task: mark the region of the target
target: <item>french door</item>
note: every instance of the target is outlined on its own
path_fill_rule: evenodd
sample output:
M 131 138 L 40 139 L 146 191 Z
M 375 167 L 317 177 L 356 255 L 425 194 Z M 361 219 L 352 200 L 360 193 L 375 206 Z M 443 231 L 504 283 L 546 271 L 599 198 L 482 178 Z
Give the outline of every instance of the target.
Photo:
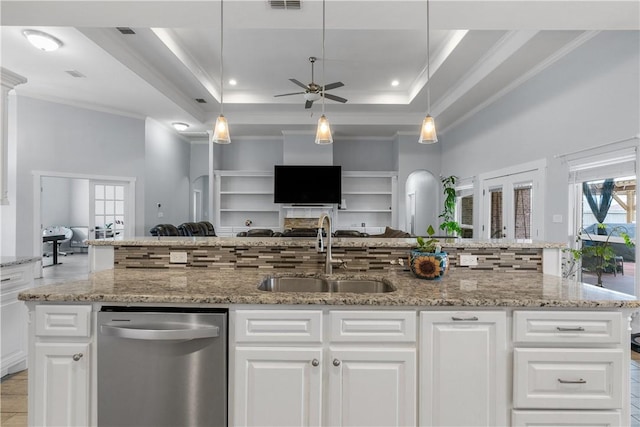
M 128 211 L 128 202 L 129 182 L 107 181 L 91 180 L 89 187 L 89 210 L 90 226 L 89 228 L 90 238 L 120 238 L 128 236 L 130 227 Z
M 543 210 L 541 190 L 541 169 L 537 169 L 522 172 L 518 172 L 482 179 L 482 237 L 492 239 L 530 239 L 534 240 L 543 238 L 542 229 L 542 218 Z

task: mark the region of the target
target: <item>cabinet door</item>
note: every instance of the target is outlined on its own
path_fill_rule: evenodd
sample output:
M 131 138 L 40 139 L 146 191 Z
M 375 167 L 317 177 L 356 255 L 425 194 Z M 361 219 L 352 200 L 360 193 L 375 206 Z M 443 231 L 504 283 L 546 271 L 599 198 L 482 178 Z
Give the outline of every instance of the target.
M 36 343 L 34 360 L 35 366 L 29 370 L 35 373 L 30 392 L 35 394 L 33 404 L 30 408 L 33 413 L 31 424 L 41 426 L 89 426 L 89 399 L 90 393 L 89 382 L 90 364 L 89 343 Z
M 318 348 L 237 348 L 235 352 L 234 394 L 233 409 L 233 424 L 245 426 L 317 426 L 321 425 L 322 350 Z
M 2 376 L 15 370 L 19 370 L 20 366 L 15 366 L 26 360 L 27 350 L 27 329 L 28 311 L 23 301 L 16 300 L 18 292 L 12 292 L 2 296 L 2 302 L 0 306 L 0 314 L 1 318 L 0 323 L 2 326 L 0 351 L 1 355 Z
M 425 426 L 491 426 L 507 424 L 507 392 L 509 388 L 507 378 L 506 316 L 504 312 L 422 312 L 421 317 L 420 372 L 420 425 Z
M 416 352 L 413 348 L 405 349 L 360 348 L 356 349 L 336 349 L 332 348 L 330 352 L 331 357 L 327 364 L 329 370 L 328 405 L 328 426 L 407 426 L 416 424 Z

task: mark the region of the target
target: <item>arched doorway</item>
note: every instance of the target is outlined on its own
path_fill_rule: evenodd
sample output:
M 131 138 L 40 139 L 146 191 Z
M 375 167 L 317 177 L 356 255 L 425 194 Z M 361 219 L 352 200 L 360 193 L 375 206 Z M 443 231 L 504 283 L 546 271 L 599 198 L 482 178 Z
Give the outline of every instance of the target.
M 427 228 L 431 225 L 436 229 L 438 225 L 440 185 L 440 180 L 430 172 L 426 170 L 417 170 L 408 175 L 405 187 L 405 200 L 406 222 L 409 226 L 409 232 L 413 235 L 426 235 Z

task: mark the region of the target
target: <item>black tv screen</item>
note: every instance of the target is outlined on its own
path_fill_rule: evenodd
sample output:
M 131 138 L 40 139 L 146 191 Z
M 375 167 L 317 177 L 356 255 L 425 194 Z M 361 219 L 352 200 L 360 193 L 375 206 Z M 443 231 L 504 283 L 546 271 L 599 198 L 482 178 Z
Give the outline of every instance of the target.
M 275 165 L 274 170 L 274 203 L 280 203 L 303 204 L 335 204 L 341 202 L 341 166 L 320 166 L 290 165 Z

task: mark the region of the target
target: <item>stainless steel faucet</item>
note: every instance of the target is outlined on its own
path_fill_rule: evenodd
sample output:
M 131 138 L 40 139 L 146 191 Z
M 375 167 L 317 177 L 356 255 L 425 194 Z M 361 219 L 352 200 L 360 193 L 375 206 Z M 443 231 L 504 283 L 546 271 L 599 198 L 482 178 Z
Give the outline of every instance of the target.
M 327 225 L 326 233 L 327 235 L 326 255 L 325 266 L 325 274 L 332 274 L 332 269 L 333 263 L 342 264 L 341 260 L 332 259 L 332 254 L 331 250 L 332 242 L 332 230 L 331 219 L 328 214 L 322 214 L 319 219 L 318 224 L 318 237 L 319 241 L 318 252 L 324 252 L 324 242 L 322 232 L 323 226 L 326 219 Z

